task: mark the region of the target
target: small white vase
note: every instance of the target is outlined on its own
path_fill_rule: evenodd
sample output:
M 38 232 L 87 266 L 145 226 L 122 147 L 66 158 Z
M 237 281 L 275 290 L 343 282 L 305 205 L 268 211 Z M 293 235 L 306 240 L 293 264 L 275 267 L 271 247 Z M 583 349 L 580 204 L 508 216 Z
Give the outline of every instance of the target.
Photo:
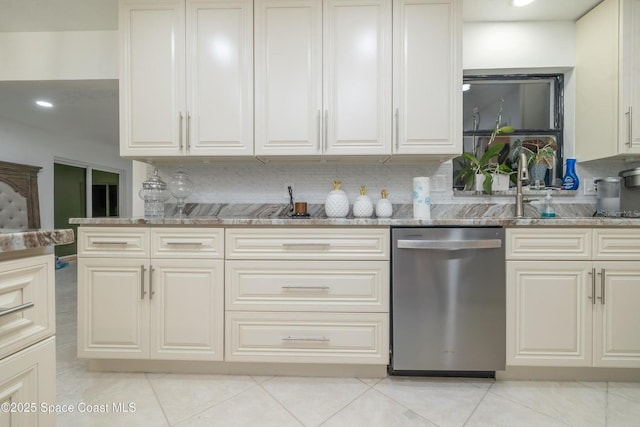
M 381 198 L 376 204 L 375 211 L 377 218 L 387 218 L 391 217 L 393 212 L 392 204 L 387 198 Z
M 359 195 L 353 205 L 353 213 L 354 217 L 364 218 L 372 216 L 374 208 L 373 209 L 373 204 L 370 198 L 366 195 Z
M 349 211 L 349 203 L 347 195 L 344 191 L 340 189 L 340 181 L 334 181 L 334 190 L 330 191 L 326 199 L 325 204 L 325 213 L 327 217 L 332 218 L 343 218 L 347 216 Z

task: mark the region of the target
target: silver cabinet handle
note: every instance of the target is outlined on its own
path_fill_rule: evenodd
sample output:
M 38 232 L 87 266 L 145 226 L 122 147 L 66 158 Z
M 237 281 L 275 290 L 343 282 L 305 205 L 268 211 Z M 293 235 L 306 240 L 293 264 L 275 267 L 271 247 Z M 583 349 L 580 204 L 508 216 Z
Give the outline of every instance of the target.
M 154 293 L 153 286 L 153 274 L 155 270 L 151 265 L 149 275 L 149 290 L 150 300 L 152 299 L 155 292 Z
M 322 117 L 321 112 L 319 109 L 317 112 L 317 151 L 320 152 L 322 147 L 321 148 L 322 132 Z
M 502 240 L 498 239 L 485 239 L 481 240 L 397 240 L 397 248 L 402 249 L 422 249 L 445 250 L 481 249 L 499 248 L 502 247 Z
M 396 108 L 395 115 L 396 133 L 395 131 L 396 141 L 396 151 L 398 151 L 400 146 L 400 141 L 399 124 L 400 126 L 399 117 L 399 109 Z
M 140 298 L 141 300 L 144 299 L 145 294 L 146 294 L 144 282 L 144 278 L 146 270 L 143 264 L 140 266 L 141 272 L 141 291 Z
M 601 296 L 597 298 L 599 298 L 602 305 L 606 304 L 605 303 L 605 290 L 606 272 L 605 268 L 601 268 L 600 276 L 601 282 L 600 280 L 601 290 L 600 288 Z
M 306 249 L 327 250 L 330 248 L 330 244 L 324 243 L 283 243 L 282 245 L 284 249 Z
M 317 290 L 326 291 L 330 290 L 330 286 L 305 286 L 287 285 L 283 285 L 281 288 L 284 290 Z
M 0 317 L 7 316 L 7 315 L 23 311 L 30 308 L 34 307 L 34 303 L 32 302 L 27 302 L 29 303 L 22 304 L 14 307 L 6 308 L 0 308 Z
M 596 271 L 595 267 L 593 267 L 591 272 L 587 273 L 592 276 L 591 277 L 591 286 L 592 284 L 591 295 L 587 298 L 592 300 L 592 304 L 595 305 L 595 297 L 596 275 Z
M 325 110 L 324 117 L 324 151 L 326 152 L 328 148 L 328 110 Z
M 190 132 L 191 115 L 189 114 L 187 114 L 187 118 L 186 135 L 186 149 L 188 153 L 191 147 Z
M 125 241 L 93 241 L 92 243 L 95 245 L 126 245 L 129 243 Z
M 628 144 L 631 149 L 633 146 L 633 123 L 632 106 L 629 106 L 628 113 L 628 134 L 629 139 Z
M 325 337 L 324 336 L 320 338 L 314 337 L 300 337 L 286 336 L 288 337 L 283 337 L 282 340 L 288 342 L 292 341 L 313 342 L 320 342 L 325 343 L 330 342 L 330 339 Z
M 183 116 L 181 112 L 179 114 L 179 150 L 182 151 L 183 149 L 183 141 L 182 137 L 183 129 Z
M 167 242 L 166 245 L 175 246 L 202 246 L 203 244 L 203 242 Z

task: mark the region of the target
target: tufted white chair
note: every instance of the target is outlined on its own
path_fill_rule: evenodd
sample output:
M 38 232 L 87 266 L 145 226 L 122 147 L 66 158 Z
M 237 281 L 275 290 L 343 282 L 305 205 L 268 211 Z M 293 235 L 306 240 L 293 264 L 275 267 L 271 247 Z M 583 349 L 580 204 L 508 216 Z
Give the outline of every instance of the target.
M 0 182 L 0 229 L 25 229 L 29 228 L 27 204 L 26 198 L 18 193 L 10 186 L 4 182 Z

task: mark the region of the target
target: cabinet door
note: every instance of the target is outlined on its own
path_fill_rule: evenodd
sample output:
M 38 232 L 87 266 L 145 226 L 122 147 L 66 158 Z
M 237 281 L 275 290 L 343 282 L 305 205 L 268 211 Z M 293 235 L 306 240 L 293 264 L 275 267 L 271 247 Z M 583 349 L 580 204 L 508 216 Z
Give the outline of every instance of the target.
M 540 366 L 592 366 L 592 308 L 593 304 L 591 266 L 590 262 L 507 261 L 507 365 Z
M 185 88 L 184 29 L 185 23 L 184 0 L 121 0 L 120 7 L 120 152 L 121 156 L 164 156 L 181 155 L 184 144 L 182 132 L 185 124 Z
M 149 311 L 148 296 L 149 288 L 148 277 L 149 261 L 145 259 L 110 259 L 78 258 L 78 357 L 108 359 L 112 358 L 135 359 L 144 359 L 149 357 L 148 333 L 149 323 Z
M 56 403 L 55 362 L 56 353 L 55 344 L 55 338 L 51 337 L 10 356 L 0 360 L 0 405 L 15 405 L 15 411 L 10 411 L 3 409 L 0 413 L 0 426 L 7 427 L 29 426 L 50 427 L 56 426 L 55 413 L 40 410 L 40 404 L 52 405 Z
M 391 77 L 392 65 L 391 42 L 391 0 L 323 0 L 323 65 L 324 87 L 323 91 L 325 142 L 324 154 L 335 155 L 391 154 Z
M 255 112 L 255 155 L 305 155 L 321 153 L 322 125 L 322 2 L 317 0 L 255 0 Z
M 231 2 L 227 0 L 188 0 L 186 33 L 187 53 L 186 57 L 187 85 L 186 152 L 191 155 L 253 155 L 253 5 L 251 0 L 243 0 Z
M 152 259 L 149 297 L 151 304 L 151 312 L 150 335 L 151 345 L 150 358 L 155 359 L 188 360 L 223 360 L 224 306 L 224 285 L 223 260 Z
M 395 131 L 393 153 L 398 154 L 416 154 L 459 155 L 462 150 L 462 114 L 461 11 L 457 1 L 430 0 L 394 0 L 393 66 L 394 84 L 393 94 Z
M 627 367 L 636 368 L 640 367 L 640 262 L 604 262 L 594 264 L 598 273 L 596 284 L 597 301 L 594 322 L 594 366 L 611 367 Z
M 620 130 L 619 147 L 620 153 L 640 153 L 640 0 L 623 0 L 620 15 L 622 26 L 620 37 L 622 42 L 622 85 L 620 93 L 621 97 L 619 123 Z

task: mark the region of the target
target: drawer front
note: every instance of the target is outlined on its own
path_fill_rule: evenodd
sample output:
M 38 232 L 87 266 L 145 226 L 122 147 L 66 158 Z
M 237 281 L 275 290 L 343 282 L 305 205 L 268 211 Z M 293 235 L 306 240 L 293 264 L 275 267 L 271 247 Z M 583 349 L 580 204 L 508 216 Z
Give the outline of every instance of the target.
M 591 260 L 591 229 L 529 228 L 525 229 L 506 229 L 506 258 L 513 260 Z
M 80 227 L 78 231 L 78 256 L 91 257 L 120 257 L 124 256 L 139 257 L 149 257 L 149 228 L 121 227 Z
M 335 261 L 226 261 L 225 293 L 227 310 L 262 311 L 340 311 L 363 312 L 389 312 L 389 261 L 355 261 L 351 262 Z
M 593 236 L 593 245 L 594 259 L 599 260 L 640 260 L 640 228 L 625 228 L 623 229 L 594 229 Z
M 384 313 L 279 313 L 257 312 L 227 312 L 225 328 L 225 360 L 254 362 L 367 364 L 384 365 L 388 364 L 389 343 L 388 339 L 389 325 L 388 314 Z
M 54 255 L 50 254 L 22 259 L 0 262 L 0 358 L 23 349 L 32 344 L 55 334 Z
M 226 229 L 226 259 L 266 259 L 309 260 L 389 260 L 389 228 L 360 229 L 344 228 L 269 228 L 262 229 L 250 228 Z
M 151 257 L 158 258 L 209 258 L 222 259 L 224 255 L 224 229 L 220 228 L 153 228 L 150 230 L 151 248 Z

